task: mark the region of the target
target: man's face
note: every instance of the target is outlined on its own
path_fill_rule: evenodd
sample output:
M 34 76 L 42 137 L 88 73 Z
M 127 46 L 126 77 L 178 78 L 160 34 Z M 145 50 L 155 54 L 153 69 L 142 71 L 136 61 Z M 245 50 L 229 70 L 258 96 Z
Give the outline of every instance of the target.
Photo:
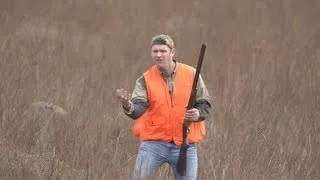
M 167 45 L 153 45 L 151 48 L 151 54 L 152 58 L 159 69 L 167 69 L 170 65 L 171 62 L 174 55 L 174 49 L 170 49 Z

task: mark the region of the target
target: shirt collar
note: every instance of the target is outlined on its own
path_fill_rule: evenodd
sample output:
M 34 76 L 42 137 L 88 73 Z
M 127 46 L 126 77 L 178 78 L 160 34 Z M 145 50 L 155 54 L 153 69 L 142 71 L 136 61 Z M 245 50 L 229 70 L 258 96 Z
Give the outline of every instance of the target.
M 176 74 L 177 66 L 177 62 L 174 58 L 173 60 L 175 64 L 175 68 L 172 74 L 168 76 L 167 74 L 161 71 L 160 72 L 161 75 L 165 77 L 167 77 L 172 76 Z

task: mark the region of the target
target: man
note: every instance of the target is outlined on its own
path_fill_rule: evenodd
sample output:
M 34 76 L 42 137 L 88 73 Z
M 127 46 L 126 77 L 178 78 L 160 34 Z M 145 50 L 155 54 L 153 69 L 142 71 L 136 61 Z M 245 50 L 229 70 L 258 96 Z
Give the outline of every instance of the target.
M 151 179 L 162 164 L 166 162 L 171 166 L 174 173 L 175 179 L 186 179 L 195 180 L 197 177 L 198 159 L 197 154 L 197 143 L 201 141 L 205 135 L 204 120 L 209 116 L 211 108 L 211 102 L 210 97 L 201 76 L 199 78 L 197 95 L 195 107 L 189 110 L 186 110 L 192 87 L 195 72 L 195 68 L 176 61 L 173 57 L 175 53 L 174 42 L 168 35 L 161 34 L 153 37 L 151 43 L 151 56 L 155 64 L 137 79 L 132 96 L 124 89 L 117 89 L 117 95 L 126 115 L 135 120 L 133 129 L 134 133 L 140 140 L 140 144 L 132 179 Z M 185 120 L 192 121 L 188 135 L 190 146 L 187 153 L 187 168 L 185 177 L 180 176 L 177 170 L 177 163 L 182 142 L 182 125 Z

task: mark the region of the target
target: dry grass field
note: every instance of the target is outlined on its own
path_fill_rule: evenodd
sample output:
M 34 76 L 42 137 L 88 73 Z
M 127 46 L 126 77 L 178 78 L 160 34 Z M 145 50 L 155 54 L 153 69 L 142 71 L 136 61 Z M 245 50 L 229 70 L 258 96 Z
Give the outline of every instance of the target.
M 115 96 L 115 89 L 122 87 L 132 91 L 136 79 L 152 64 L 149 44 L 152 36 L 159 33 L 167 33 L 175 40 L 177 48 L 176 60 L 195 66 L 197 62 L 201 43 L 206 43 L 207 47 L 202 73 L 213 102 L 212 116 L 206 121 L 207 135 L 199 149 L 199 180 L 315 180 L 320 179 L 320 0 L 241 0 L 161 1 L 85 0 L 0 0 L 0 179 L 7 180 L 84 179 L 129 179 L 133 167 L 138 146 L 138 139 L 134 137 L 131 129 L 134 122 L 125 116 Z M 157 179 L 173 179 L 171 169 L 166 164 L 158 170 Z M 56 106 L 63 108 L 67 112 L 54 111 Z

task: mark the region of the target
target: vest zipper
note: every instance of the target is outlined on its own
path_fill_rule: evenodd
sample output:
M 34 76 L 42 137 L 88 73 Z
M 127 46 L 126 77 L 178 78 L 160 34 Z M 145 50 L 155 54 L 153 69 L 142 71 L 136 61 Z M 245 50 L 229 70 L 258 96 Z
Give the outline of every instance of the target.
M 170 87 L 168 80 L 168 78 L 166 78 L 165 81 L 166 87 L 167 87 L 170 98 L 171 109 L 172 107 L 173 109 L 173 104 L 172 101 L 173 103 L 172 99 L 173 93 L 171 90 L 173 89 L 170 89 L 169 85 Z
M 173 108 L 173 104 L 172 97 L 173 96 L 172 92 L 169 91 L 171 103 L 171 107 Z

